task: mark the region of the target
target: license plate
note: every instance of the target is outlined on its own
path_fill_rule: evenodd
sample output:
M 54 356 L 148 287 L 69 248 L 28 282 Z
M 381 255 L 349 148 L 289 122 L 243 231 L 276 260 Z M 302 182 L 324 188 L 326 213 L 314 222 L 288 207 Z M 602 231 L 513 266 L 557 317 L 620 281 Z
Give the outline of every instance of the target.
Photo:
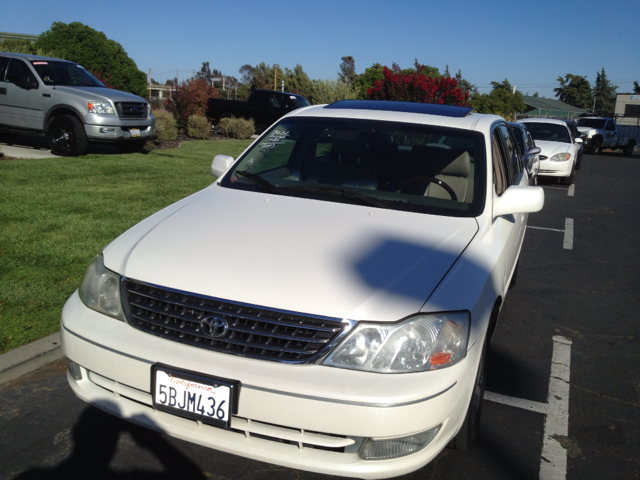
M 165 365 L 157 364 L 152 367 L 152 385 L 153 405 L 157 410 L 195 420 L 214 426 L 224 428 L 230 428 L 232 415 L 237 413 L 237 409 L 240 386 L 240 382 L 227 379 L 208 376 L 193 372 L 176 369 Z
M 141 136 L 141 132 L 140 129 L 130 129 L 130 133 L 131 137 L 139 137 Z

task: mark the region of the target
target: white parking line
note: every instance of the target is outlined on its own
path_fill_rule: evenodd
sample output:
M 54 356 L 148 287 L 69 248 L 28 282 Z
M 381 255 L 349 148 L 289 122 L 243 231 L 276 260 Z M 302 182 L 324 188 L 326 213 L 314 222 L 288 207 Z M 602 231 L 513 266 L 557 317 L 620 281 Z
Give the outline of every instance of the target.
M 567 195 L 570 196 L 574 196 L 575 188 L 575 184 L 572 184 L 571 186 L 570 184 Z
M 565 233 L 564 234 L 563 248 L 566 249 L 572 250 L 573 248 L 574 231 L 573 229 L 574 221 L 570 218 L 565 218 L 565 230 L 558 229 L 530 226 L 528 224 L 527 228 L 559 232 Z
M 568 441 L 569 403 L 571 340 L 561 336 L 553 336 L 553 349 L 547 403 L 542 403 L 515 398 L 489 392 L 485 392 L 485 399 L 498 403 L 544 414 L 546 415 L 539 475 L 539 480 L 561 480 L 566 479 L 567 460 L 567 452 L 561 441 Z
M 569 218 L 565 218 L 565 233 L 563 245 L 563 248 L 571 250 L 573 249 L 573 241 L 574 235 L 573 228 L 574 224 L 573 219 Z

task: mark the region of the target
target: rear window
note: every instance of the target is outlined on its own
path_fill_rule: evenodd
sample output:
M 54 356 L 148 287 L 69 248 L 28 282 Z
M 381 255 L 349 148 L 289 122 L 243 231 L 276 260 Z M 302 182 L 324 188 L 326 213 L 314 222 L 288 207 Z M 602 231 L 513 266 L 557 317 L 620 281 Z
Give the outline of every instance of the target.
M 587 119 L 578 119 L 577 121 L 577 125 L 579 126 L 592 128 L 599 129 L 604 129 L 605 127 L 606 120 L 604 119 L 591 119 L 585 118 Z
M 473 131 L 403 123 L 366 120 L 291 117 L 282 119 L 247 152 L 221 182 L 222 187 L 268 192 L 283 195 L 310 198 L 327 201 L 362 204 L 382 208 L 454 216 L 476 216 L 483 210 L 485 163 L 484 136 Z

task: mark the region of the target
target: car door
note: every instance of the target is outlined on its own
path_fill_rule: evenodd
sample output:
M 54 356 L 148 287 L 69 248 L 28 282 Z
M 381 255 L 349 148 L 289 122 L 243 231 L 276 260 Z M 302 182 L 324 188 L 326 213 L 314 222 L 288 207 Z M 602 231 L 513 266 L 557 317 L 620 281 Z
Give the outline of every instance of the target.
M 528 186 L 528 177 L 511 131 L 505 123 L 498 123 L 493 130 L 492 139 L 492 149 L 494 168 L 494 186 L 497 196 L 501 196 L 507 188 L 513 185 Z M 523 242 L 528 214 L 520 213 L 500 216 L 494 220 L 495 231 L 504 243 L 505 247 L 503 252 L 504 258 L 503 262 L 505 270 L 505 282 L 509 279 L 516 266 L 521 246 Z
M 26 129 L 42 130 L 42 94 L 38 78 L 26 61 L 19 58 L 10 58 L 5 72 L 4 79 L 1 83 L 0 90 L 2 97 L 2 110 L 0 120 L 3 124 Z
M 616 146 L 618 142 L 616 126 L 613 120 L 610 119 L 606 121 L 605 130 L 605 137 L 604 146 Z

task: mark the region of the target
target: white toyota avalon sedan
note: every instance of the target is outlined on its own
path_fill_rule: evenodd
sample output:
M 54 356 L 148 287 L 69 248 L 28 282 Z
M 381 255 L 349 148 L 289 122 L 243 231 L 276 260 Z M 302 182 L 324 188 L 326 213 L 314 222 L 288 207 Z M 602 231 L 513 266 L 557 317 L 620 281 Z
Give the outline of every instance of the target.
M 564 120 L 541 118 L 529 118 L 518 120 L 518 123 L 524 123 L 541 151 L 539 155 L 540 164 L 538 174 L 542 176 L 561 177 L 562 184 L 569 185 L 573 183 L 582 139 L 574 137 L 572 131 Z
M 474 114 L 471 108 L 383 101 L 343 101 L 334 104 L 297 109 L 274 124 L 237 159 L 219 155 L 213 159 L 212 172 L 216 179 L 209 187 L 149 217 L 106 246 L 91 263 L 78 290 L 68 300 L 62 313 L 61 328 L 70 384 L 77 397 L 120 418 L 208 447 L 266 462 L 328 474 L 365 478 L 387 478 L 417 470 L 433 459 L 446 445 L 466 449 L 478 433 L 485 383 L 485 354 L 509 287 L 514 282 L 529 212 L 539 211 L 545 202 L 542 188 L 531 186 L 508 124 L 498 116 Z

